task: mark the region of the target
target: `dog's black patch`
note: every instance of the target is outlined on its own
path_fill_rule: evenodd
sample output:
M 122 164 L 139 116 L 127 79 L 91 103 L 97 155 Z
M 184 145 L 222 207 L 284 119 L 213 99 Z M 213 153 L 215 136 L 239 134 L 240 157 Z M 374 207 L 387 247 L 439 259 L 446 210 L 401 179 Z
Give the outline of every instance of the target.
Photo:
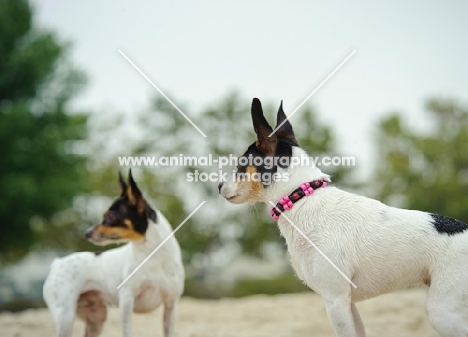
M 133 225 L 133 229 L 137 232 L 143 235 L 145 234 L 148 226 L 148 220 L 145 214 L 140 214 L 134 206 L 130 205 L 127 197 L 123 196 L 116 199 L 109 209 L 109 211 L 104 217 L 103 224 L 107 225 L 111 227 L 121 227 L 125 228 L 127 227 L 124 223 L 124 219 L 129 219 Z
M 438 233 L 443 234 L 453 235 L 461 233 L 468 229 L 468 224 L 456 219 L 451 218 L 443 215 L 435 214 L 430 214 L 433 219 L 433 224 L 436 229 Z
M 287 139 L 279 139 L 278 144 L 276 151 L 275 156 L 278 160 L 278 166 L 282 167 L 283 168 L 287 168 L 291 164 L 292 152 L 293 146 L 299 146 L 292 141 Z
M 98 256 L 102 254 L 104 252 L 100 251 L 96 251 L 95 253 L 94 251 L 95 256 Z
M 245 153 L 240 157 L 245 157 L 251 162 L 255 163 L 255 158 L 261 158 L 262 165 L 254 165 L 256 172 L 260 174 L 262 178 L 266 177 L 266 173 L 271 176 L 277 172 L 279 166 L 282 168 L 286 168 L 291 164 L 292 150 L 293 146 L 297 146 L 293 141 L 286 139 L 279 139 L 277 145 L 273 159 L 272 158 L 273 163 L 267 165 L 265 159 L 267 155 L 259 150 L 256 143 L 251 144 Z M 248 165 L 238 165 L 237 169 L 239 173 L 246 173 Z M 272 183 L 270 179 L 270 181 L 266 181 L 262 179 L 262 183 L 266 186 Z
M 148 226 L 148 219 L 137 212 L 132 212 L 128 215 L 133 225 L 134 230 L 139 233 L 143 235 L 146 233 Z

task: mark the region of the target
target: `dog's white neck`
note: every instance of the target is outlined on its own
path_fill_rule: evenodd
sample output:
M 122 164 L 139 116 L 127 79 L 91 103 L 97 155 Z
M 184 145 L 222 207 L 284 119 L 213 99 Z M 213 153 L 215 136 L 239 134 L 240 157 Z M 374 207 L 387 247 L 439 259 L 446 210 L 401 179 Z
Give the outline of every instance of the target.
M 283 174 L 287 174 L 287 181 L 282 181 L 281 179 L 270 186 L 266 190 L 264 202 L 269 206 L 271 206 L 270 201 L 275 204 L 283 197 L 288 195 L 298 188 L 301 184 L 305 182 L 324 179 L 322 180 L 330 181 L 330 176 L 323 173 L 319 168 L 312 166 L 312 162 L 311 165 L 307 166 L 298 165 L 293 167 L 291 165 L 285 169 L 278 167 L 278 173 Z M 300 160 L 302 156 L 308 156 L 304 150 L 298 147 L 293 147 L 292 158 L 296 158 Z

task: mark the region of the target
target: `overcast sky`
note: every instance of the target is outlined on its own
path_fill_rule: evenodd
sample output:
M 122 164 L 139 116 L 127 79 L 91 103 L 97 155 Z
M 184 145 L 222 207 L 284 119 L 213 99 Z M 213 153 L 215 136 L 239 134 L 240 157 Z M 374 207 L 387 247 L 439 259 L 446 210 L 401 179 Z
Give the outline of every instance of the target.
M 237 89 L 249 102 L 254 97 L 279 103 L 283 99 L 286 113 L 291 112 L 348 55 L 355 49 L 356 53 L 310 100 L 311 105 L 316 107 L 323 121 L 333 126 L 342 153 L 357 156 L 358 169 L 365 175 L 375 155 L 372 144 L 376 121 L 389 111 L 402 111 L 411 126 L 418 127 L 424 124 L 423 103 L 428 96 L 453 97 L 468 105 L 468 1 L 262 1 L 157 1 L 89 0 L 71 1 L 33 0 L 39 25 L 57 30 L 63 40 L 73 42 L 72 57 L 76 64 L 87 72 L 90 80 L 86 90 L 75 104 L 101 113 L 118 109 L 130 113 L 147 105 L 150 97 L 159 94 L 128 63 L 117 51 L 122 50 L 175 102 L 185 105 L 187 115 L 194 115 L 208 104 L 218 100 L 232 89 Z

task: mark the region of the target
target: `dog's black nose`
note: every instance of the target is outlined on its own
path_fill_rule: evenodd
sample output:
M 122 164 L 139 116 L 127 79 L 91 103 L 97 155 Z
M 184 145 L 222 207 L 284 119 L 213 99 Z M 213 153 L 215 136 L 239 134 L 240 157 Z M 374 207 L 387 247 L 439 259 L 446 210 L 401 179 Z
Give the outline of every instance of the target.
M 91 239 L 92 234 L 92 230 L 90 229 L 88 229 L 85 233 L 85 237 L 89 239 L 90 237 Z
M 222 182 L 218 184 L 218 190 L 220 194 L 221 190 L 221 189 L 223 185 L 223 182 Z

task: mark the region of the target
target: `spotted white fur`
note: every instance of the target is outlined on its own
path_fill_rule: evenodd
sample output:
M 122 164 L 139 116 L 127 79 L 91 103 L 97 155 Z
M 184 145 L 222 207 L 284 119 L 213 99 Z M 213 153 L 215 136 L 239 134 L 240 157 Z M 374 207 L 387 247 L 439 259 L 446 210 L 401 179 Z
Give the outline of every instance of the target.
M 121 288 L 117 289 L 119 285 L 162 241 L 168 237 L 172 230 L 168 222 L 161 213 L 157 212 L 157 223 L 150 222 L 143 241 L 133 241 L 125 245 L 102 253 L 98 255 L 90 252 L 79 252 L 55 260 L 52 264 L 50 272 L 44 284 L 44 298 L 56 325 L 58 337 L 71 337 L 73 323 L 76 313 L 86 322 L 86 337 L 94 337 L 99 335 L 105 320 L 107 304 L 119 306 L 121 311 L 123 337 L 131 337 L 131 318 L 132 312 L 150 312 L 164 304 L 164 337 L 173 337 L 176 306 L 184 288 L 184 272 L 180 248 L 175 238 L 171 237 Z
M 292 265 L 298 277 L 323 298 L 330 321 L 338 337 L 364 337 L 366 333 L 355 303 L 364 300 L 413 285 L 424 285 L 429 287 L 425 307 L 429 321 L 442 337 L 468 337 L 468 234 L 467 225 L 446 217 L 442 217 L 419 211 L 394 208 L 372 199 L 346 192 L 330 184 L 325 188 L 318 188 L 313 194 L 298 201 L 293 208 L 279 217 L 278 226 L 286 241 Z M 270 207 L 299 187 L 302 183 L 321 179 L 330 181 L 330 177 L 316 167 L 297 166 L 284 168 L 278 167 L 276 172 L 290 176 L 288 181 L 279 180 L 259 190 L 258 185 L 252 186 L 247 182 L 229 180 L 219 185 L 220 194 L 234 204 L 264 202 Z M 283 139 L 265 138 L 272 130 L 263 117 L 260 104 L 254 98 L 252 113 L 255 129 L 258 137 L 257 146 L 266 148 L 272 156 L 275 152 L 270 145 Z M 358 287 L 355 288 L 286 220 L 285 215 Z M 298 146 L 292 146 L 292 157 L 300 158 L 306 152 Z M 295 140 L 291 125 L 283 133 L 290 139 Z M 281 106 L 277 121 L 285 119 Z M 431 191 L 421 190 L 421 198 Z M 450 226 L 457 226 L 452 231 Z

